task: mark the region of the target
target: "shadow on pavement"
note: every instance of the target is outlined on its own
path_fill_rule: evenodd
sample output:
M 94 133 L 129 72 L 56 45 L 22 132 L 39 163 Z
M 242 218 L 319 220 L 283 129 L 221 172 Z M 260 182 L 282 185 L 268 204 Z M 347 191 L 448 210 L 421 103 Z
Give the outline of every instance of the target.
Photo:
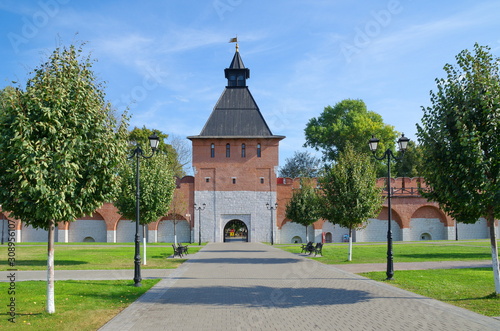
M 334 289 L 320 287 L 300 288 L 285 287 L 280 288 L 265 286 L 235 287 L 217 286 L 210 286 L 206 287 L 176 287 L 168 289 L 159 300 L 155 298 L 154 302 L 158 304 L 187 305 L 241 306 L 248 307 L 275 307 L 286 308 L 308 306 L 318 306 L 342 304 L 352 304 L 368 301 L 373 298 L 368 292 L 358 290 Z M 144 303 L 150 302 L 149 296 L 143 296 L 138 301 Z

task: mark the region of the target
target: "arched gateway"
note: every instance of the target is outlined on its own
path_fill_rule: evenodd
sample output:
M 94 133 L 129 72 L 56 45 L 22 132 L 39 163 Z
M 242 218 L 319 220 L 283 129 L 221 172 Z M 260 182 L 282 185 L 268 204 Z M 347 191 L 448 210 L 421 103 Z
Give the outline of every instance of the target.
M 248 242 L 248 228 L 246 224 L 242 221 L 237 219 L 235 219 L 228 222 L 227 223 L 224 228 L 224 242 L 238 241 L 241 242 L 241 241 Z

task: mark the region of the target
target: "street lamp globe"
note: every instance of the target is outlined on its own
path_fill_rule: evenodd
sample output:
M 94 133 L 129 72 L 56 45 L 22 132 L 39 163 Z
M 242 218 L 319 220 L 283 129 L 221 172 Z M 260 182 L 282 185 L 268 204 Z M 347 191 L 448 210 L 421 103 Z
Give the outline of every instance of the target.
M 153 151 L 155 151 L 157 149 L 159 142 L 160 138 L 155 134 L 157 133 L 154 133 L 148 137 L 149 141 L 150 141 L 150 145 Z
M 408 143 L 410 139 L 404 136 L 404 134 L 402 134 L 402 135 L 398 141 L 398 144 L 401 152 L 402 150 L 402 152 L 406 151 Z
M 380 140 L 376 138 L 372 135 L 372 137 L 369 141 L 369 145 L 370 149 L 372 152 L 376 152 L 377 148 L 378 148 L 378 144 Z

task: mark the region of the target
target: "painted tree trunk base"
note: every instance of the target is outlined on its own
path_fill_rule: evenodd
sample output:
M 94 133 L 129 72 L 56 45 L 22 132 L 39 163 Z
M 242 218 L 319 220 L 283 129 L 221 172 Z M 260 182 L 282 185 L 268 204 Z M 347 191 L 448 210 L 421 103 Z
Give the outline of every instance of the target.
M 55 229 L 53 220 L 51 221 L 49 226 L 48 235 L 48 247 L 47 270 L 47 294 L 46 311 L 50 314 L 55 313 L 55 306 L 54 283 L 55 274 L 54 261 L 54 233 Z

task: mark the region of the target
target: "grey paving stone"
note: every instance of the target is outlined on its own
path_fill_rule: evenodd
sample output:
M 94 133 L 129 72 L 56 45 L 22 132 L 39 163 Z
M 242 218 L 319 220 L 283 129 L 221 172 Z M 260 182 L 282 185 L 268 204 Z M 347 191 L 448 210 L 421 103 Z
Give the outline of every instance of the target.
M 500 330 L 500 321 L 380 283 L 353 274 L 335 267 L 322 264 L 263 244 L 245 243 L 214 243 L 206 246 L 104 326 L 100 330 L 252 330 L 496 330 Z

